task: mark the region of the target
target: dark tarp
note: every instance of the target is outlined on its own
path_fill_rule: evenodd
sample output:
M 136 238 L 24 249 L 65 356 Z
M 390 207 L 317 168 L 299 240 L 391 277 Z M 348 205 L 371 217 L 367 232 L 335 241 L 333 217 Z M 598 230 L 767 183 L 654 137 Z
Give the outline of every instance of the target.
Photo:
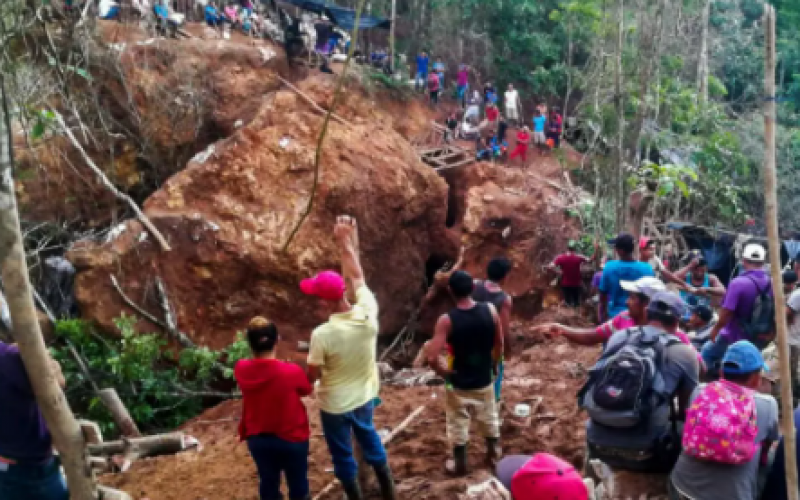
M 340 7 L 316 0 L 279 0 L 279 1 L 296 6 L 302 9 L 318 14 L 324 14 L 335 24 L 340 27 L 347 30 L 352 30 L 355 26 L 355 22 L 356 12 L 352 9 Z M 389 29 L 391 21 L 387 19 L 364 15 L 362 14 L 359 23 L 359 29 L 367 29 L 374 28 Z

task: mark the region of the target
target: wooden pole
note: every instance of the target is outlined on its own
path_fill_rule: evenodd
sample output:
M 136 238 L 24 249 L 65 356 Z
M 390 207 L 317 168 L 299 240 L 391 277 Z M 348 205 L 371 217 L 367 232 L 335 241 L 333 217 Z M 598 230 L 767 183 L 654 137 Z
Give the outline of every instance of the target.
M 394 75 L 395 71 L 395 60 L 396 56 L 395 47 L 395 33 L 396 11 L 396 0 L 391 0 L 390 37 L 390 57 L 389 61 L 391 73 Z
M 776 114 L 775 91 L 775 61 L 776 57 L 775 40 L 775 10 L 768 3 L 765 7 L 764 21 L 765 31 L 765 80 L 764 115 L 765 131 L 764 174 L 767 230 L 769 241 L 769 256 L 775 306 L 777 334 L 777 344 L 780 362 L 782 425 L 785 459 L 786 482 L 789 500 L 798 500 L 798 476 L 796 456 L 796 447 L 790 363 L 790 354 L 787 333 L 785 296 L 781 285 L 782 281 L 780 259 L 781 246 L 778 222 L 778 207 L 776 189 L 776 143 L 775 120 Z
M 51 359 L 44 342 L 34 305 L 21 231 L 14 186 L 11 122 L 3 81 L 0 75 L 0 273 L 6 288 L 8 305 L 14 327 L 13 335 L 17 343 L 21 357 L 40 410 L 46 422 L 67 477 L 71 500 L 92 500 L 97 498 L 97 489 L 89 468 L 83 434 L 70 408 L 51 365 Z

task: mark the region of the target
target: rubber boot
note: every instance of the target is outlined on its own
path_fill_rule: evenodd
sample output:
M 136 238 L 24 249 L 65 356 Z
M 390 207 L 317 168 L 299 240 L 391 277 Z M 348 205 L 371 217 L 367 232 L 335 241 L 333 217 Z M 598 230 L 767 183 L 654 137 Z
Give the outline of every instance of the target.
M 361 491 L 360 486 L 357 479 L 355 479 L 351 482 L 347 483 L 342 483 L 345 494 L 347 500 L 363 500 L 363 495 Z
M 486 455 L 486 461 L 487 465 L 491 467 L 495 467 L 498 461 L 502 454 L 502 451 L 500 447 L 498 438 L 486 438 L 486 446 L 487 450 Z
M 396 500 L 395 484 L 392 472 L 387 462 L 387 464 L 376 466 L 374 468 L 380 486 L 381 496 L 382 500 Z
M 458 476 L 463 476 L 467 474 L 467 448 L 466 444 L 461 446 L 455 446 L 453 449 L 453 459 L 447 461 L 446 468 L 449 473 Z

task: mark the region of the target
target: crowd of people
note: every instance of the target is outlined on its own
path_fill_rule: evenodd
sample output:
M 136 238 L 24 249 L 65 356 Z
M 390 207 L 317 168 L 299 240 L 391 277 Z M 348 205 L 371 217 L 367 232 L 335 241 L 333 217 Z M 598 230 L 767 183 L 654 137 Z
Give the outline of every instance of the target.
M 527 162 L 529 149 L 532 143 L 541 155 L 552 149 L 560 147 L 561 137 L 563 133 L 563 118 L 557 106 L 549 110 L 544 103 L 537 104 L 530 126 L 525 123 L 523 105 L 519 91 L 510 83 L 503 94 L 503 114 L 499 107 L 500 94 L 491 81 L 483 85 L 482 92 L 476 89 L 470 93 L 470 67 L 462 63 L 458 68 L 453 96 L 460 108 L 445 119 L 445 141 L 460 139 L 476 142 L 476 160 L 506 160 L 510 162 L 518 158 L 524 166 Z M 426 89 L 431 106 L 437 106 L 447 88 L 444 83 L 445 65 L 438 61 L 431 66 L 429 55 L 423 51 L 416 58 L 415 86 L 418 91 Z M 512 148 L 506 135 L 510 126 L 517 129 Z
M 615 259 L 600 263 L 600 269 L 592 278 L 592 288 L 598 295 L 599 327 L 577 328 L 559 324 L 538 325 L 538 331 L 565 338 L 573 344 L 602 346 L 602 353 L 579 394 L 579 404 L 587 413 L 587 460 L 598 459 L 617 469 L 668 474 L 671 500 L 707 500 L 726 498 L 746 500 L 787 498 L 782 444 L 776 455 L 773 444 L 779 442 L 778 405 L 761 376 L 769 371 L 762 352 L 775 338 L 773 283 L 765 268 L 767 252 L 762 244 L 753 241 L 742 246 L 739 271 L 726 288 L 720 278 L 711 273 L 701 251 L 689 252 L 682 268 L 673 273 L 655 254 L 655 242 L 644 237 L 637 243 L 630 234 L 622 234 L 614 240 Z M 559 256 L 548 266 L 559 271 L 565 304 L 576 307 L 582 303 L 576 284 L 582 284 L 581 267 L 602 257 L 597 252 L 590 258 L 577 253 L 572 243 L 565 254 Z M 793 339 L 800 331 L 800 291 L 796 290 L 797 272 L 788 268 L 782 275 L 782 286 L 788 297 L 787 319 Z M 797 385 L 797 341 L 792 340 L 792 380 L 784 382 Z

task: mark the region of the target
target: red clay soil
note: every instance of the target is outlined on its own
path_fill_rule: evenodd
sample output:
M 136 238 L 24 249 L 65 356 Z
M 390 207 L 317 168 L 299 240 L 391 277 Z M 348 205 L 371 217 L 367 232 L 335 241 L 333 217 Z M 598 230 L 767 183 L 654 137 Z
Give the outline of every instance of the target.
M 581 369 L 591 365 L 598 353 L 596 349 L 571 346 L 562 340 L 554 341 L 533 336 L 529 330 L 541 321 L 537 320 L 513 325 L 516 334 L 525 339 L 518 344 L 520 355 L 508 361 L 504 397 L 506 408 L 511 409 L 518 403 L 530 403 L 536 395 L 544 398 L 529 425 L 516 426 L 508 410 L 504 410 L 503 441 L 504 452 L 508 454 L 527 454 L 543 451 L 554 453 L 577 465 L 583 461 L 584 419 L 576 406 L 574 396 L 582 382 Z M 202 451 L 140 460 L 128 473 L 103 476 L 101 482 L 130 492 L 137 499 L 146 497 L 150 500 L 212 500 L 223 499 L 254 500 L 258 498 L 258 478 L 245 444 L 238 442 L 236 431 L 241 407 L 239 401 L 230 401 L 211 409 L 184 427 L 184 431 L 198 438 L 202 444 Z M 452 479 L 444 472 L 444 464 L 449 455 L 449 445 L 446 437 L 442 387 L 417 387 L 408 389 L 384 387 L 381 393 L 383 404 L 375 411 L 377 429 L 392 429 L 422 404 L 427 407 L 416 421 L 394 439 L 388 447 L 391 464 L 398 482 L 399 497 L 405 499 L 436 499 L 453 498 L 487 470 L 481 462 L 485 449 L 473 426 L 473 440 L 468 459 L 473 473 L 468 478 Z M 331 461 L 322 436 L 315 400 L 309 399 L 308 406 L 312 428 L 310 470 L 312 494 L 319 493 L 333 478 Z M 580 325 L 584 321 L 568 312 L 547 311 L 543 320 L 557 319 Z M 374 483 L 367 498 L 378 498 Z M 338 489 L 325 498 L 338 498 L 341 493 Z

